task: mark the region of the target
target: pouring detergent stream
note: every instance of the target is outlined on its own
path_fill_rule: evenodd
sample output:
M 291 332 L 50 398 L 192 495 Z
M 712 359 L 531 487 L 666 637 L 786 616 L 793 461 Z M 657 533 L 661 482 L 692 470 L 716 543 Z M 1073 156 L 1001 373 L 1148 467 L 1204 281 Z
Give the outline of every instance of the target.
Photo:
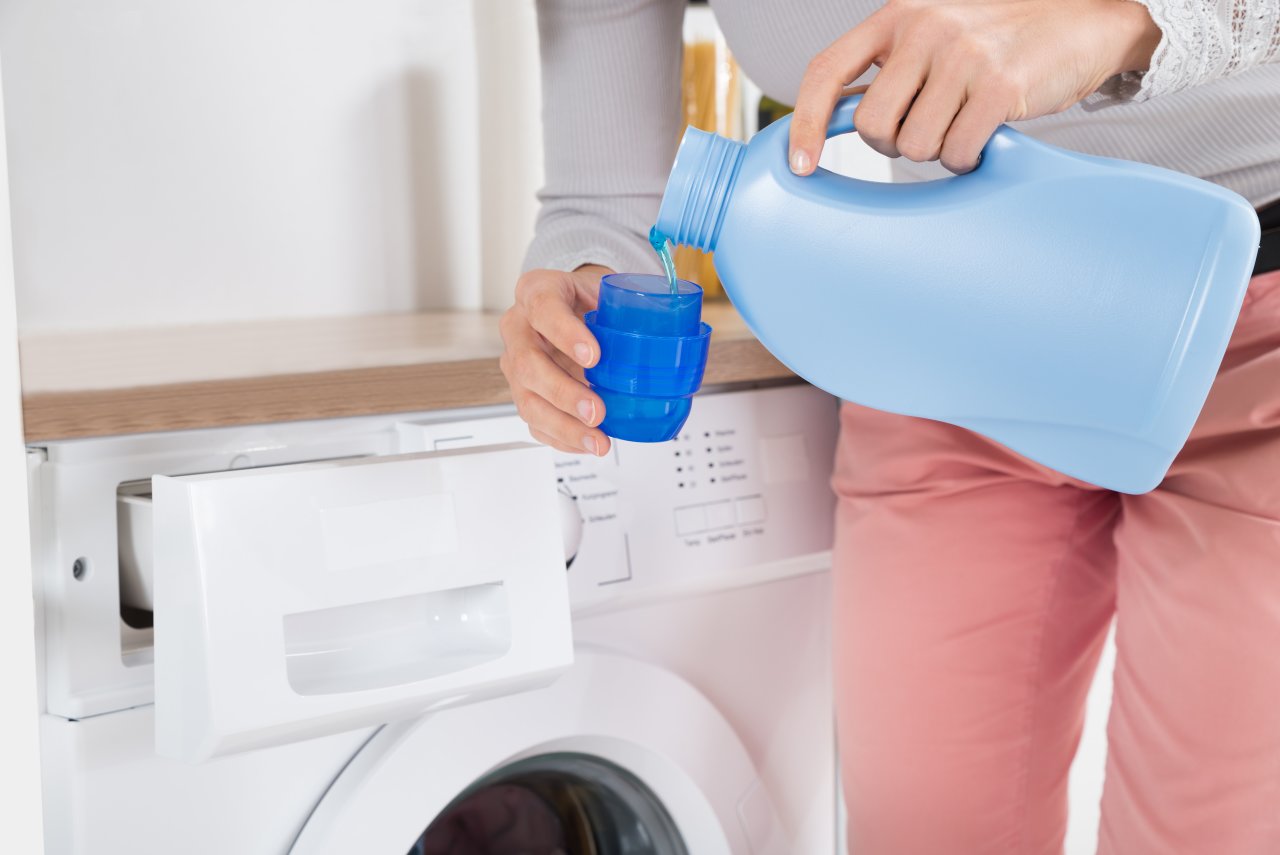
M 669 238 L 655 226 L 650 229 L 649 236 L 650 244 L 658 255 L 664 269 L 671 292 L 676 293 L 678 289 L 676 272 L 669 245 Z
M 1260 240 L 1259 220 L 1245 199 L 1214 184 L 1156 167 L 1062 151 L 1003 126 L 990 138 L 978 168 L 964 175 L 915 184 L 870 183 L 820 170 L 807 177 L 794 176 L 787 165 L 789 115 L 762 130 L 747 144 L 691 128 L 685 132 L 654 227 L 675 243 L 711 251 L 727 294 L 762 344 L 799 376 L 837 396 L 886 411 L 949 422 L 972 430 L 1058 471 L 1107 488 L 1138 494 L 1156 486 L 1183 445 L 1208 393 L 1239 312 Z M 654 290 L 670 301 L 701 293 L 693 283 L 677 282 L 679 294 L 650 284 L 625 293 L 646 296 L 632 332 L 614 321 L 615 290 L 647 277 L 608 277 L 602 282 L 600 311 L 586 316 L 603 333 L 600 363 L 586 375 L 606 400 L 605 433 L 622 438 L 662 439 L 679 431 L 633 431 L 628 418 L 647 419 L 659 392 L 696 391 L 706 354 L 694 308 L 659 305 Z M 827 136 L 851 132 L 858 95 L 838 103 Z M 644 318 L 662 318 L 670 327 L 663 344 L 640 344 Z

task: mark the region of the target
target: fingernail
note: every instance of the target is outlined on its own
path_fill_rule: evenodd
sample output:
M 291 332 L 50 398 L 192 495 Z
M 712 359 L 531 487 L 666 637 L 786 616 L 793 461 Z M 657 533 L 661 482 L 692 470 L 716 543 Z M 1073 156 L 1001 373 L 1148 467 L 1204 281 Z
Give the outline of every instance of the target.
M 589 346 L 583 343 L 579 343 L 574 346 L 574 355 L 576 360 L 584 367 L 589 367 L 591 362 L 591 350 Z
M 594 425 L 596 408 L 594 402 L 590 400 L 583 400 L 578 403 L 577 407 L 577 411 L 582 421 L 589 425 Z
M 589 453 L 595 456 L 599 456 L 597 441 L 592 435 L 587 435 L 583 437 L 582 444 L 583 448 Z
M 797 149 L 791 156 L 790 165 L 793 173 L 800 174 L 807 174 L 811 164 L 810 158 L 807 152 Z

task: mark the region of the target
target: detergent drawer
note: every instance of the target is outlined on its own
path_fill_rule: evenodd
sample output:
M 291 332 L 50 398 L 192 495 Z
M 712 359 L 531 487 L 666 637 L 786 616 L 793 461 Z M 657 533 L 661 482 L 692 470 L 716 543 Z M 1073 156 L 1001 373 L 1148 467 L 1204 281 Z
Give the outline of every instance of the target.
M 154 578 L 136 577 L 128 596 L 154 606 L 154 667 L 157 753 L 193 762 L 225 753 L 416 715 L 431 709 L 546 681 L 570 664 L 572 655 L 567 593 L 552 463 L 548 450 L 527 443 L 471 449 L 300 464 L 151 479 L 151 497 L 121 498 L 130 505 L 120 527 L 134 539 L 128 547 Z M 150 529 L 151 556 L 140 541 Z

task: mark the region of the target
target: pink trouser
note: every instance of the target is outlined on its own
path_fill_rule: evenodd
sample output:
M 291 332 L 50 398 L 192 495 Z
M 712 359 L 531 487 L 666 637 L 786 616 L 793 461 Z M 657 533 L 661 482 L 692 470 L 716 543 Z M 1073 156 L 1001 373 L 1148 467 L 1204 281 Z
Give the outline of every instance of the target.
M 1063 850 L 1068 772 L 1081 733 L 1084 703 L 1113 614 L 1116 618 L 1117 655 L 1098 852 L 1108 855 L 1277 855 L 1280 851 L 1280 272 L 1254 279 L 1222 368 L 1194 432 L 1159 489 L 1143 496 L 1119 495 L 1064 477 L 960 428 L 846 405 L 834 484 L 839 496 L 835 571 L 836 667 L 839 737 L 852 855 L 1055 855 Z

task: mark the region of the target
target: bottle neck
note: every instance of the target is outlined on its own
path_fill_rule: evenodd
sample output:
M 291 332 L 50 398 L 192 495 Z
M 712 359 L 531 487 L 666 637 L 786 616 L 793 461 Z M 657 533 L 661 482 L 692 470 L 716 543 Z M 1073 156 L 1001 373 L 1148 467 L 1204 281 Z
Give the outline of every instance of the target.
M 745 154 L 747 144 L 690 127 L 685 132 L 663 196 L 656 226 L 677 245 L 692 246 L 707 252 L 715 248 L 741 162 Z

